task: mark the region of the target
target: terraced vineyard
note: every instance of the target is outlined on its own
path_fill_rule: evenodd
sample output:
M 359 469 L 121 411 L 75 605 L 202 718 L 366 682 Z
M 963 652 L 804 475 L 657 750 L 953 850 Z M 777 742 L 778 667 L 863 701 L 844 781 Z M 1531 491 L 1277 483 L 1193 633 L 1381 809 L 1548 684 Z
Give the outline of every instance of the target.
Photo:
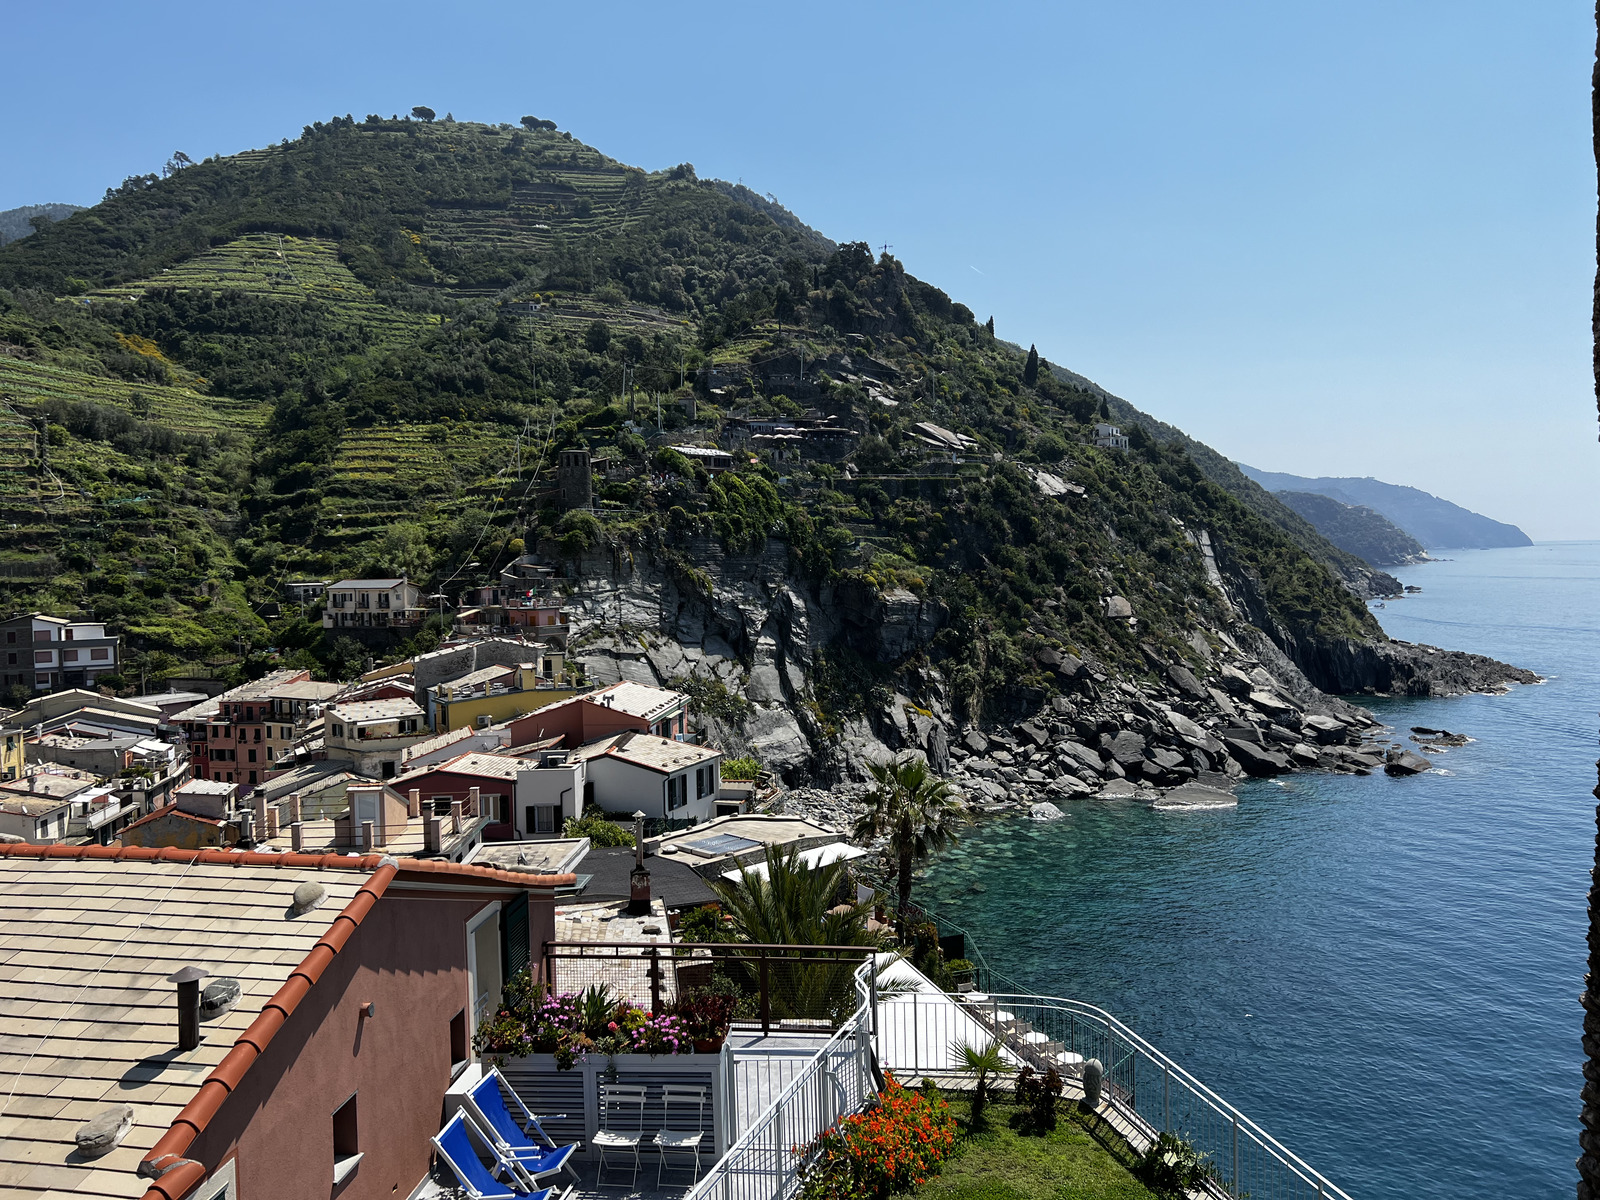
M 108 378 L 52 364 L 7 357 L 0 359 L 0 397 L 9 398 L 12 404 L 24 410 L 44 400 L 87 401 L 117 407 L 136 416 L 183 432 L 213 434 L 223 431 L 254 433 L 263 425 L 271 407 L 265 403 L 234 400 L 227 397 L 205 395 L 186 389 Z
M 171 287 L 189 290 L 238 290 L 248 295 L 291 300 L 317 299 L 340 308 L 351 321 L 365 325 L 386 338 L 404 338 L 436 319 L 382 305 L 338 258 L 336 244 L 331 240 L 262 233 L 247 235 L 167 269 L 158 276 L 92 291 L 90 297 L 137 300 L 152 288 Z
M 520 486 L 510 477 L 498 474 L 512 458 L 513 432 L 499 425 L 427 424 L 352 430 L 342 440 L 320 507 L 316 540 L 320 549 L 358 548 L 362 542 L 398 522 L 447 517 L 471 505 L 492 508 L 496 496 L 504 496 L 512 506 L 527 484 L 528 470 Z

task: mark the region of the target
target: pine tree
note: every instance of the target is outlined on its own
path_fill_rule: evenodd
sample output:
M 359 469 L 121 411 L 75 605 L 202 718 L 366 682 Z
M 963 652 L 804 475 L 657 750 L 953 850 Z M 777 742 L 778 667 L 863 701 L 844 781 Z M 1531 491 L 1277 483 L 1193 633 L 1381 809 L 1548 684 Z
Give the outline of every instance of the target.
M 1039 372 L 1039 357 L 1035 346 L 1030 345 L 1030 348 L 1024 369 L 1023 380 L 1026 385 L 1032 386 L 1037 383 Z

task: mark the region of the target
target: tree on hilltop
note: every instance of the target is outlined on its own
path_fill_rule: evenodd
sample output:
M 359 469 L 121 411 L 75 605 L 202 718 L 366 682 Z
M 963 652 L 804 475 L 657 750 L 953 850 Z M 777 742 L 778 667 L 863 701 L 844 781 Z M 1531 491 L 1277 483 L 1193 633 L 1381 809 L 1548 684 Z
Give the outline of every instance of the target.
M 412 108 L 411 115 L 416 118 L 430 123 L 435 120 L 436 115 L 435 111 L 428 107 L 419 105 Z
M 995 332 L 994 319 L 992 315 L 986 320 L 985 328 L 989 336 L 993 337 Z
M 1035 346 L 1031 345 L 1024 369 L 1023 378 L 1024 383 L 1029 386 L 1035 385 L 1038 380 L 1040 360 Z

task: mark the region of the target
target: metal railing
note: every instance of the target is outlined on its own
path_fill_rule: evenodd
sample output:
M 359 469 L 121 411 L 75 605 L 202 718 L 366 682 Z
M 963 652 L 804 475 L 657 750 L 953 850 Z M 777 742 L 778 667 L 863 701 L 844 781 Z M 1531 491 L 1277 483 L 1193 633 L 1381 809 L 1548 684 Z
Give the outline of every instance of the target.
M 857 1005 L 851 1016 L 742 1131 L 724 1155 L 689 1192 L 685 1200 L 782 1200 L 796 1190 L 802 1150 L 842 1118 L 859 1110 L 876 1089 L 871 1058 L 874 964 L 863 963 L 853 974 Z M 734 1056 L 725 1052 L 724 1058 L 732 1067 Z
M 778 1029 L 832 1032 L 853 1017 L 856 999 L 852 992 L 853 972 L 874 953 L 871 946 L 768 945 L 749 943 L 578 942 L 554 940 L 543 945 L 543 976 L 555 992 L 581 992 L 592 986 L 607 986 L 616 997 L 659 1013 L 671 1007 L 684 993 L 711 985 L 718 974 L 727 978 L 741 994 L 741 1008 L 735 1016 L 759 1023 L 764 1036 Z
M 936 991 L 886 992 L 879 999 L 877 1049 L 881 1066 L 910 1084 L 926 1075 L 944 1086 L 960 1086 L 964 1076 L 953 1048 L 960 1042 L 1000 1041 L 1011 1068 L 1055 1069 L 1067 1083 L 1067 1095 L 1080 1096 L 1084 1061 L 1096 1058 L 1103 1066 L 1102 1111 L 1135 1150 L 1141 1152 L 1163 1132 L 1174 1133 L 1204 1153 L 1215 1174 L 1211 1194 L 1253 1200 L 1350 1200 L 1346 1194 L 1231 1105 L 1109 1013 L 1080 1001 L 1023 994 L 969 994 L 957 997 Z

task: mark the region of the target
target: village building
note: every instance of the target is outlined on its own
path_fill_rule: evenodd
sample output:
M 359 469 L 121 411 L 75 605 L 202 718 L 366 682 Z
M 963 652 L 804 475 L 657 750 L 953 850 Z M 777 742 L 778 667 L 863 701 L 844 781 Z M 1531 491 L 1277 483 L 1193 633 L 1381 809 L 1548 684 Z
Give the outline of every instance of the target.
M 420 603 L 421 591 L 404 577 L 385 579 L 346 579 L 327 585 L 322 622 L 326 635 L 380 633 L 396 630 L 410 632 L 425 620 L 428 611 Z
M 336 1196 L 344 1200 L 379 1200 L 408 1195 L 430 1174 L 431 1146 L 452 1080 L 468 1066 L 476 1024 L 495 1009 L 506 975 L 534 963 L 555 933 L 554 893 L 575 878 L 393 857 L 194 851 L 0 845 L 0 899 L 8 910 L 7 950 L 30 968 L 0 978 L 0 1003 L 8 1011 L 37 1013 L 44 997 L 59 1005 L 61 1019 L 14 1022 L 8 1051 L 27 1066 L 12 1079 L 6 1138 L 0 1140 L 0 1178 L 14 1196 L 144 1197 L 148 1200 Z M 39 896 L 72 897 L 72 903 L 39 906 Z
M 22 777 L 26 760 L 25 751 L 25 729 L 19 724 L 13 724 L 7 721 L 0 721 L 0 782 L 13 780 Z
M 46 693 L 66 688 L 93 688 L 102 676 L 117 674 L 121 660 L 119 636 L 107 634 L 103 622 L 69 620 L 37 612 L 0 620 L 0 686 L 25 688 Z
M 52 844 L 73 841 L 108 841 L 133 814 L 126 804 L 115 795 L 112 788 L 92 773 L 63 767 L 36 767 L 26 768 L 23 777 L 0 784 L 0 833 L 33 844 Z
M 174 792 L 172 802 L 129 824 L 122 830 L 120 839 L 123 845 L 146 847 L 171 847 L 189 850 L 238 846 L 247 829 L 236 805 L 236 789 L 228 783 L 197 779 L 188 781 Z
M 283 669 L 207 699 L 173 716 L 170 721 L 185 733 L 192 777 L 233 783 L 241 792 L 262 782 L 280 754 L 291 743 L 323 699 L 339 691 L 339 685 L 313 682 L 307 669 Z
M 363 701 L 342 701 L 328 706 L 324 713 L 324 749 L 328 760 L 349 764 L 359 774 L 376 779 L 390 779 L 399 772 L 403 750 L 431 736 L 424 711 L 410 698 Z
M 470 810 L 479 809 L 497 825 L 509 825 L 518 772 L 529 764 L 524 760 L 496 754 L 468 751 L 436 764 L 422 766 L 395 778 L 392 785 L 399 791 L 418 789 L 425 809 L 437 815 L 449 815 L 453 803 L 464 803 Z
M 572 750 L 595 739 L 630 730 L 673 739 L 687 737 L 688 696 L 684 692 L 623 680 L 541 708 L 529 715 L 511 720 L 512 744 L 522 745 L 558 736 L 565 747 Z

